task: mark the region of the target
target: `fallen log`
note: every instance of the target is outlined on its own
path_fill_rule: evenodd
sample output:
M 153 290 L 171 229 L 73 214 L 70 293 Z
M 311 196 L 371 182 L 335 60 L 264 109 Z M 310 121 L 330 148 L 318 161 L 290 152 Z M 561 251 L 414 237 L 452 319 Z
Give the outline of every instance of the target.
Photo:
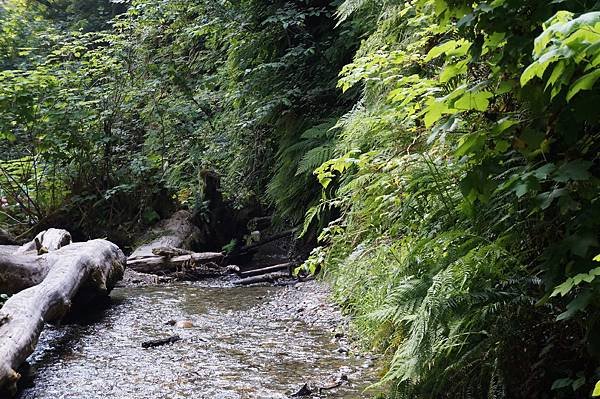
M 288 262 L 267 267 L 256 269 L 245 271 L 240 273 L 240 277 L 249 277 L 261 275 L 277 271 L 286 270 L 291 276 L 292 268 L 298 264 L 293 262 Z
M 164 247 L 189 249 L 199 233 L 199 229 L 192 223 L 192 216 L 190 212 L 182 210 L 173 214 L 169 219 L 165 220 L 160 223 L 150 231 L 147 242 L 137 248 L 128 258 L 132 259 L 150 257 L 154 256 L 152 249 Z
M 195 279 L 207 276 L 225 274 L 226 269 L 219 266 L 225 256 L 221 253 L 216 252 L 196 253 L 189 250 L 190 245 L 199 231 L 192 223 L 192 215 L 186 211 L 178 211 L 169 219 L 159 224 L 152 232 L 155 238 L 137 248 L 128 258 L 127 263 L 128 268 L 137 272 L 160 275 L 176 274 L 179 279 Z
M 35 255 L 8 257 L 2 258 L 6 268 L 12 264 L 16 267 L 37 266 L 46 273 L 39 284 L 23 290 L 9 298 L 0 310 L 0 389 L 4 388 L 14 394 L 20 375 L 15 371 L 35 349 L 40 334 L 45 323 L 60 321 L 70 309 L 74 300 L 81 306 L 87 300 L 100 295 L 107 295 L 117 282 L 123 275 L 126 260 L 122 252 L 116 245 L 104 240 L 94 240 L 84 243 L 72 244 L 41 257 Z
M 20 247 L 16 245 L 0 245 L 0 255 L 11 255 L 15 253 Z
M 45 278 L 49 271 L 48 263 L 46 258 L 35 255 L 12 255 L 0 254 L 0 293 L 9 294 L 15 294 L 27 288 L 32 287 L 40 283 Z
M 249 277 L 238 280 L 233 282 L 234 285 L 247 285 L 259 283 L 272 283 L 280 279 L 284 278 L 288 278 L 291 276 L 289 272 L 274 272 L 272 273 L 264 274 L 259 276 Z
M 188 255 L 193 253 L 194 252 L 186 249 L 170 247 L 159 247 L 157 248 L 153 248 L 152 250 L 152 254 L 154 255 L 166 257 L 172 257 L 182 255 Z
M 48 273 L 50 265 L 57 261 L 56 256 L 50 255 L 39 257 L 38 254 L 43 255 L 50 251 L 54 252 L 71 243 L 71 236 L 66 230 L 56 229 L 50 229 L 40 233 L 31 241 L 19 247 L 2 247 L 7 250 L 0 250 L 0 292 L 7 294 L 13 294 L 19 292 L 24 289 L 37 285 L 45 278 Z
M 169 275 L 176 280 L 185 281 L 196 281 L 207 278 L 214 277 L 218 277 L 239 272 L 239 267 L 234 265 L 230 265 L 223 267 L 214 263 L 207 263 L 194 268 L 189 269 L 185 269 L 179 272 Z
M 127 266 L 133 270 L 138 272 L 155 274 L 162 273 L 174 273 L 197 268 L 210 263 L 219 264 L 225 256 L 221 253 L 211 252 L 205 253 L 193 253 L 171 257 L 156 255 L 135 258 L 129 257 L 127 261 Z

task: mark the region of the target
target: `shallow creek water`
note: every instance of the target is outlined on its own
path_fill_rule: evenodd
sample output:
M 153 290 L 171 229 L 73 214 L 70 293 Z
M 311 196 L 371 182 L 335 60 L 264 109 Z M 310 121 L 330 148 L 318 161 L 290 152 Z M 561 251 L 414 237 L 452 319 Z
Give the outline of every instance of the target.
M 171 284 L 152 287 L 117 287 L 111 295 L 113 304 L 87 323 L 46 328 L 35 352 L 29 360 L 33 377 L 30 384 L 19 393 L 18 399 L 72 398 L 93 399 L 199 398 L 240 399 L 266 399 L 287 398 L 309 380 L 324 387 L 343 374 L 348 375 L 349 383 L 324 393 L 324 397 L 349 399 L 372 397 L 363 391 L 372 379 L 373 372 L 363 358 L 357 358 L 338 351 L 339 345 L 333 339 L 332 326 L 325 323 L 309 324 L 295 316 L 295 311 L 285 313 L 286 290 L 295 289 L 288 287 L 208 287 L 191 284 Z M 171 345 L 148 349 L 141 348 L 142 341 L 167 337 L 176 333 L 183 339 Z M 185 329 L 164 324 L 169 319 L 193 321 L 194 327 Z

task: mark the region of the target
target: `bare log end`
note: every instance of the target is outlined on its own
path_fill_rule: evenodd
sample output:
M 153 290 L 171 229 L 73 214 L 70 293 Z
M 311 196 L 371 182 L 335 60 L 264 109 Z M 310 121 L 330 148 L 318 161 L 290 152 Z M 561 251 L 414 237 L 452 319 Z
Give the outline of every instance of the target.
M 71 234 L 67 230 L 50 228 L 50 229 L 41 232 L 31 241 L 25 244 L 18 249 L 16 253 L 26 253 L 30 251 L 37 251 L 38 256 L 51 251 L 56 251 L 63 247 L 70 245 L 72 242 Z

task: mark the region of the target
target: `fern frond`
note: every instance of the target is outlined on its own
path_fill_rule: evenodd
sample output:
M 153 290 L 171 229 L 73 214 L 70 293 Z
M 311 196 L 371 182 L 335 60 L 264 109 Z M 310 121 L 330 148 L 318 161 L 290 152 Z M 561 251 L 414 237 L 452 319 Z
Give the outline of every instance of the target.
M 333 149 L 331 145 L 323 145 L 310 149 L 301 159 L 298 164 L 298 167 L 296 172 L 296 176 L 308 173 L 311 173 L 317 168 L 332 157 L 333 153 Z

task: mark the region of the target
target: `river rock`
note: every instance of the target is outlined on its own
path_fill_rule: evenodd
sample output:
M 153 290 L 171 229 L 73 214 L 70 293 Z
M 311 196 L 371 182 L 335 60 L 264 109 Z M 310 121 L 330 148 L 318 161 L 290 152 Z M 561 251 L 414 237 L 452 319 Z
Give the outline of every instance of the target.
M 191 328 L 194 326 L 192 321 L 188 320 L 180 320 L 175 323 L 175 327 L 182 328 Z

